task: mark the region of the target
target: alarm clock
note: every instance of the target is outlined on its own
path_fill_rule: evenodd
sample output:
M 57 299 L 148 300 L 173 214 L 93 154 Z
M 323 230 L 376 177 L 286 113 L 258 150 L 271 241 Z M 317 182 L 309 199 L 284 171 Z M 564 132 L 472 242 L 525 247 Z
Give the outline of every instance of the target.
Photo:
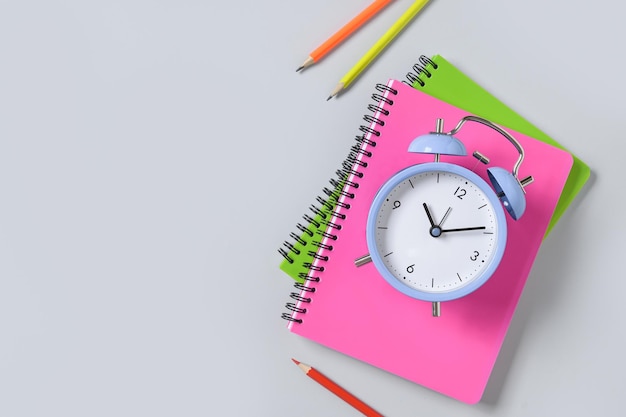
M 507 237 L 506 214 L 516 221 L 523 216 L 526 204 L 524 187 L 533 181 L 531 176 L 519 181 L 518 170 L 524 158 L 524 149 L 513 136 L 489 120 L 474 116 L 466 116 L 448 133 L 443 132 L 443 119 L 437 119 L 435 131 L 418 137 L 409 144 L 408 153 L 434 154 L 434 161 L 413 165 L 398 172 L 386 181 L 378 191 L 370 207 L 366 227 L 366 238 L 369 254 L 355 261 L 358 267 L 371 261 L 384 280 L 401 293 L 419 300 L 433 302 L 433 316 L 440 316 L 441 303 L 466 296 L 481 287 L 496 271 L 506 249 Z M 515 147 L 519 155 L 511 171 L 498 167 L 487 168 L 489 183 L 474 172 L 460 165 L 440 161 L 440 155 L 466 156 L 467 152 L 463 142 L 455 136 L 467 122 L 476 122 L 495 130 Z M 488 163 L 486 157 L 475 153 L 481 162 Z

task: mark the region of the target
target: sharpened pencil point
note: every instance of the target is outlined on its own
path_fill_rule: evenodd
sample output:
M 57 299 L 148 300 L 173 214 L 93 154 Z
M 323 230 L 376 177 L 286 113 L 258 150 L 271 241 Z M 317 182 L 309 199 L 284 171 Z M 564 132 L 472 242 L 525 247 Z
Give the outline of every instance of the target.
M 345 83 L 341 82 L 336 85 L 336 86 L 327 99 L 327 101 L 334 97 L 341 91 L 344 89 Z
M 297 72 L 298 72 L 310 66 L 315 63 L 315 61 L 310 55 L 296 71 Z
M 292 361 L 297 365 L 301 364 L 300 363 L 300 362 L 293 358 L 292 357 Z

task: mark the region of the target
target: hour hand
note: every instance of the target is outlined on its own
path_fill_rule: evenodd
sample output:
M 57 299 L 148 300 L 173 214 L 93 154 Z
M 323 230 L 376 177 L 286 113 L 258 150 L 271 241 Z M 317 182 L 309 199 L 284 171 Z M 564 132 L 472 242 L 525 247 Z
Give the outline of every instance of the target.
M 431 214 L 426 203 L 423 203 L 423 206 L 427 216 L 430 223 L 431 227 L 435 227 L 435 224 Z

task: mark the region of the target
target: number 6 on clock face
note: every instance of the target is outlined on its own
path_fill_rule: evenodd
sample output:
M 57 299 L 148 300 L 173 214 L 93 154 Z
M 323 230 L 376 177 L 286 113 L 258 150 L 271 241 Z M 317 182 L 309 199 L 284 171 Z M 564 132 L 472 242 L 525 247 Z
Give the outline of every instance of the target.
M 384 279 L 396 289 L 416 299 L 433 302 L 447 301 L 467 295 L 483 285 L 496 269 L 503 255 L 506 243 L 506 221 L 503 208 L 492 188 L 476 174 L 461 166 L 442 162 L 434 162 L 411 166 L 393 176 L 382 187 L 377 194 L 370 209 L 366 231 L 368 248 L 372 260 Z

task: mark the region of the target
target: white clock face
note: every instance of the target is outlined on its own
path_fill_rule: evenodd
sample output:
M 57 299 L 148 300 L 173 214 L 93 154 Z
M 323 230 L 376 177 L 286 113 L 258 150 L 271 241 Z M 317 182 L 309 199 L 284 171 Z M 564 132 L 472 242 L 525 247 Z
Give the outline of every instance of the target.
M 416 290 L 428 293 L 444 293 L 454 291 L 467 286 L 488 270 L 494 270 L 490 265 L 497 256 L 498 234 L 507 232 L 498 228 L 498 217 L 493 202 L 479 186 L 462 175 L 446 171 L 427 171 L 412 175 L 399 183 L 381 198 L 382 203 L 370 226 L 375 248 L 386 269 L 401 283 Z

